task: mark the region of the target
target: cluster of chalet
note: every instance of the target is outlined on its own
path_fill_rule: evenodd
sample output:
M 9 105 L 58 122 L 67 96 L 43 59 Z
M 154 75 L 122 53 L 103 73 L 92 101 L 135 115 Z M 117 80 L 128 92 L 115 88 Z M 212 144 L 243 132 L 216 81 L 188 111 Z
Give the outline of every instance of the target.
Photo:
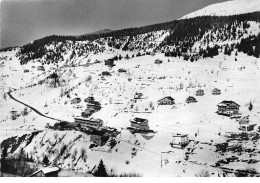
M 240 105 L 233 101 L 223 100 L 225 101 L 220 102 L 222 103 L 217 104 L 218 108 L 218 109 L 217 113 L 221 115 L 225 115 L 229 116 L 238 114 Z
M 176 99 L 174 99 L 170 96 L 166 96 L 168 97 L 165 97 L 157 101 L 157 104 L 160 105 L 173 105 L 175 104 L 174 100 Z M 196 98 L 195 98 L 191 96 L 190 96 L 186 99 L 186 103 L 193 103 L 197 102 Z
M 86 118 L 91 116 L 94 113 L 100 110 L 101 109 L 101 105 L 97 100 L 96 102 L 93 96 L 91 96 L 87 98 L 83 101 L 86 102 L 86 107 L 87 107 L 85 111 L 83 112 L 82 113 L 82 117 L 86 117 Z
M 86 107 L 85 111 L 81 113 L 81 116 L 87 118 L 89 117 L 94 113 L 100 110 L 101 109 L 101 105 L 97 100 L 96 102 L 93 96 L 91 96 L 85 99 L 84 100 L 85 104 L 86 102 Z M 81 102 L 81 98 L 77 97 L 71 100 L 71 104 L 79 104 Z

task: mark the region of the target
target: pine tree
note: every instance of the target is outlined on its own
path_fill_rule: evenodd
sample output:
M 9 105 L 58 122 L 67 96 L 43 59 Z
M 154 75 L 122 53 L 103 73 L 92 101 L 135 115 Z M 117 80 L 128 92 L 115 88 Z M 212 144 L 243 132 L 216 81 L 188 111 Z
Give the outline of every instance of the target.
M 48 165 L 49 161 L 47 156 L 45 155 L 43 159 L 43 163 L 46 165 Z
M 251 111 L 253 108 L 252 102 L 250 100 L 249 108 L 247 108 Z
M 106 170 L 105 165 L 103 163 L 102 158 L 100 162 L 97 170 L 94 174 L 95 176 L 100 177 L 107 177 L 108 176 Z

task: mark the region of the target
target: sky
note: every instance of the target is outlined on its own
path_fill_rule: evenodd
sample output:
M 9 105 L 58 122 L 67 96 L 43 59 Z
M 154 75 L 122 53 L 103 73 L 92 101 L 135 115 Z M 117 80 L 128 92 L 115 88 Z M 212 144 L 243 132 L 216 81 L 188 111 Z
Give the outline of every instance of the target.
M 115 30 L 124 28 L 135 27 L 170 21 L 177 19 L 189 13 L 197 10 L 211 4 L 222 2 L 227 0 L 0 0 L 1 5 L 0 14 L 1 22 L 0 26 L 1 30 L 0 44 L 1 48 L 12 46 L 21 46 L 31 42 L 36 39 L 42 38 L 46 36 L 55 34 L 60 35 L 80 35 L 104 29 L 111 29 Z

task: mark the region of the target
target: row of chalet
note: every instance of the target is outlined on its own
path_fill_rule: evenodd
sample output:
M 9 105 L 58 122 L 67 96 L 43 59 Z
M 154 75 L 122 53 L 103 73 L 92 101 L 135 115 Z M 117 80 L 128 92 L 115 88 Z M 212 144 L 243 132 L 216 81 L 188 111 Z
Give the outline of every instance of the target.
M 158 103 L 157 101 L 158 105 L 173 105 L 175 104 L 174 100 L 176 99 L 174 99 L 170 96 L 166 96 L 168 97 L 165 97 L 159 100 L 158 99 Z M 196 98 L 195 98 L 191 96 L 190 96 L 186 99 L 186 103 L 193 103 L 197 102 Z
M 93 96 L 91 96 L 89 97 L 85 99 L 84 100 L 85 104 L 86 102 L 86 108 L 84 112 L 82 112 L 81 116 L 87 118 L 89 117 L 94 113 L 100 110 L 101 109 L 101 105 L 97 100 L 96 102 Z M 71 104 L 77 104 L 81 102 L 81 98 L 77 97 L 71 100 Z
M 175 99 L 170 96 L 167 96 L 157 101 L 158 105 L 174 105 L 175 103 Z M 190 96 L 186 99 L 186 103 L 193 103 L 197 102 L 196 98 L 192 96 Z M 215 95 L 219 95 L 221 94 L 221 90 L 220 90 L 216 88 L 212 90 L 212 94 Z M 196 91 L 196 96 L 203 96 L 204 94 L 204 90 L 200 89 Z M 142 93 L 137 93 L 134 95 L 134 99 L 136 99 L 134 100 L 141 99 Z
M 214 88 L 212 91 L 212 95 L 220 95 L 221 94 L 221 90 L 217 88 Z M 195 95 L 198 96 L 203 96 L 204 94 L 204 90 L 200 89 L 198 90 L 197 90 Z

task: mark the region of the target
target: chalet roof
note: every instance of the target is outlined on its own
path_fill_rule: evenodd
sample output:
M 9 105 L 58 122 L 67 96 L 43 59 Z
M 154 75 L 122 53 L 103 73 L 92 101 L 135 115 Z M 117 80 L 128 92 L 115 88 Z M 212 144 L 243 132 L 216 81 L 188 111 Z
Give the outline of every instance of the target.
M 168 98 L 166 99 L 173 100 L 174 102 L 175 99 L 170 96 L 167 96 L 163 98 L 159 100 L 158 101 L 158 102 L 162 100 Z
M 196 98 L 192 96 L 190 96 L 186 99 L 189 100 L 196 100 Z
M 77 97 L 73 99 L 71 100 L 81 100 L 81 98 Z
M 235 104 L 239 106 L 241 106 L 235 102 L 231 100 L 230 101 L 226 100 L 223 101 L 216 106 L 227 106 L 231 104 Z
M 189 135 L 187 134 L 183 134 L 175 133 L 177 134 L 173 134 L 172 137 L 187 137 Z
M 55 166 L 56 167 L 47 167 L 40 170 L 45 174 L 52 173 L 50 172 L 55 172 L 60 170 L 59 167 Z
M 199 89 L 195 92 L 204 92 L 204 90 L 200 89 Z
M 107 132 L 106 131 L 94 130 L 91 132 L 91 136 L 92 135 L 105 136 L 103 135 Z
M 211 91 L 222 91 L 220 89 L 216 88 L 215 88 Z
M 147 119 L 139 118 L 135 118 L 131 120 L 130 121 L 130 122 L 137 123 L 141 124 L 142 123 L 145 121 L 147 121 Z
M 92 118 L 90 119 L 89 120 L 89 121 L 94 122 L 102 122 L 104 121 L 98 118 Z

